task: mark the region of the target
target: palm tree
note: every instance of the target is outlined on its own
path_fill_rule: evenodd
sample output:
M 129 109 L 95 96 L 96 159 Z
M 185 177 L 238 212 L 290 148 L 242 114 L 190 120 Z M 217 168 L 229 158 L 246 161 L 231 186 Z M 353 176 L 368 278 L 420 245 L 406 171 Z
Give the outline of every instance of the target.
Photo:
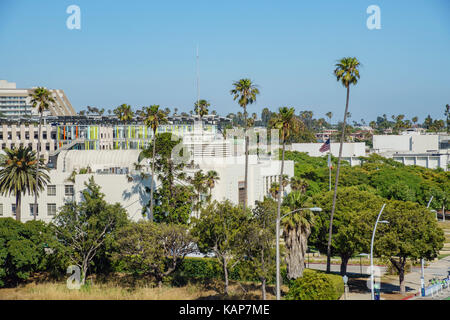
M 291 178 L 290 183 L 292 191 L 299 191 L 303 193 L 305 193 L 308 186 L 308 182 L 306 180 L 295 176 Z
M 282 204 L 291 212 L 297 210 L 299 211 L 286 216 L 283 220 L 283 236 L 287 251 L 287 270 L 288 278 L 293 279 L 299 278 L 303 275 L 304 265 L 304 261 L 307 250 L 307 241 L 311 231 L 311 227 L 314 220 L 314 214 L 309 210 L 300 210 L 304 205 L 307 198 L 303 191 L 293 191 L 287 195 Z
M 341 59 L 336 65 L 335 64 L 336 68 L 334 72 L 338 82 L 339 80 L 347 90 L 346 106 L 345 108 L 340 145 L 337 168 L 335 180 L 333 201 L 332 206 L 329 229 L 329 235 L 327 247 L 327 273 L 331 272 L 330 271 L 331 255 L 331 242 L 332 232 L 333 218 L 335 210 L 336 201 L 338 184 L 339 180 L 340 165 L 342 154 L 343 144 L 345 136 L 346 122 L 347 118 L 349 115 L 348 109 L 349 101 L 350 85 L 356 85 L 360 76 L 359 72 L 360 62 L 354 57 L 347 57 Z
M 197 199 L 195 204 L 194 205 L 194 211 L 199 212 L 201 208 L 201 195 L 207 191 L 207 175 L 204 175 L 202 170 L 198 170 L 200 171 L 196 171 L 193 177 L 188 177 L 187 180 L 192 185 L 194 189 L 197 193 Z
M 327 112 L 326 115 L 329 119 L 330 122 L 329 122 L 331 126 L 331 121 L 333 114 L 331 111 L 329 112 Z
M 244 188 L 245 192 L 244 201 L 244 211 L 246 210 L 247 206 L 248 190 L 247 185 L 248 187 L 248 139 L 246 131 L 247 131 L 247 105 L 252 104 L 256 101 L 256 96 L 260 93 L 257 85 L 253 84 L 250 79 L 242 79 L 233 83 L 234 88 L 230 90 L 230 94 L 233 95 L 233 100 L 238 100 L 239 105 L 244 109 L 244 126 L 245 148 L 245 169 Z
M 154 191 L 154 181 L 156 149 L 156 135 L 157 129 L 161 124 L 165 124 L 168 122 L 166 113 L 159 109 L 161 107 L 158 105 L 153 105 L 149 107 L 143 107 L 142 114 L 146 126 L 152 129 L 153 135 L 153 142 L 152 165 L 152 175 L 150 191 L 151 195 L 150 204 L 150 221 L 153 221 L 153 213 L 154 201 L 153 197 Z
M 272 127 L 280 130 L 281 132 L 280 136 L 283 142 L 282 149 L 282 154 L 281 169 L 279 178 L 280 184 L 280 189 L 277 195 L 278 197 L 276 229 L 277 254 L 276 257 L 277 277 L 281 276 L 280 275 L 280 264 L 279 241 L 280 236 L 279 234 L 280 222 L 281 202 L 281 198 L 283 191 L 283 182 L 284 174 L 283 176 L 285 153 L 285 148 L 287 140 L 292 132 L 295 132 L 297 128 L 297 123 L 295 120 L 295 109 L 286 107 L 279 108 L 279 112 L 271 122 Z M 277 300 L 280 296 L 280 289 L 278 285 L 281 282 L 277 278 Z
M 42 120 L 43 112 L 49 109 L 49 107 L 56 103 L 50 91 L 43 87 L 39 87 L 30 92 L 31 102 L 32 106 L 38 110 L 39 116 L 38 143 L 37 148 L 37 159 L 40 159 L 41 139 L 41 132 Z M 38 193 L 37 191 L 33 194 L 35 195 L 34 208 L 34 220 L 36 220 L 38 206 L 37 201 Z M 35 180 L 38 180 L 38 176 L 39 166 L 37 161 L 36 163 L 35 176 Z
M 134 115 L 133 110 L 132 112 L 131 106 L 126 104 L 122 104 L 115 109 L 113 110 L 114 114 L 118 117 L 119 120 L 125 123 L 126 123 L 132 120 Z
M 209 111 L 208 108 L 210 105 L 211 104 L 207 101 L 203 99 L 200 100 L 195 102 L 194 106 L 194 110 L 197 115 L 199 115 L 200 119 L 201 121 L 204 115 L 208 115 Z
M 418 121 L 418 117 L 416 116 L 415 116 L 411 119 L 414 124 L 415 125 Z
M 4 196 L 14 194 L 16 198 L 16 220 L 20 222 L 21 218 L 21 202 L 22 194 L 29 193 L 27 194 L 37 193 L 36 188 L 36 176 L 32 174 L 36 166 L 38 169 L 37 182 L 38 180 L 37 188 L 40 192 L 50 180 L 49 175 L 44 171 L 48 171 L 42 159 L 38 163 L 35 152 L 28 148 L 20 147 L 17 149 L 4 149 L 6 155 L 1 159 L 0 166 L 2 168 L 0 171 L 0 193 Z
M 211 198 L 212 193 L 212 189 L 214 188 L 216 183 L 220 180 L 220 178 L 217 172 L 213 170 L 211 170 L 207 172 L 206 177 L 206 184 L 208 185 L 209 191 L 209 197 Z

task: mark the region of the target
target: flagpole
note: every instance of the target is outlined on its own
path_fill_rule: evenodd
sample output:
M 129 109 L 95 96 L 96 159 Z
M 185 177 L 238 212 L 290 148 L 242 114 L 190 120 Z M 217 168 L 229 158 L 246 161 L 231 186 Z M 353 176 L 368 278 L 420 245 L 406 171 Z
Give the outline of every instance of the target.
M 328 155 L 328 159 L 329 175 L 329 191 L 331 191 L 331 141 L 330 143 L 330 149 Z

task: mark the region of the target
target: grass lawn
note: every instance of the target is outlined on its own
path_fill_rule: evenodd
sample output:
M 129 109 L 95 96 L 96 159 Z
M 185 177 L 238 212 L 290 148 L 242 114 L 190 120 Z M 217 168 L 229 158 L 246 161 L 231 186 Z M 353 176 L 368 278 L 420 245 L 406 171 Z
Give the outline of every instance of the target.
M 226 298 L 223 294 L 223 281 L 211 281 L 208 283 L 195 283 L 179 287 L 164 285 L 160 288 L 141 284 L 134 286 L 125 285 L 116 280 L 96 281 L 92 285 L 84 287 L 78 290 L 69 290 L 64 280 L 58 282 L 52 281 L 35 281 L 12 288 L 4 288 L 0 289 L 0 300 L 198 300 L 213 300 L 234 299 L 257 300 L 261 299 L 261 291 L 258 283 L 242 283 L 234 281 L 230 281 L 229 294 Z M 274 290 L 274 286 L 267 286 L 267 299 L 275 299 Z M 287 287 L 283 286 L 283 291 L 287 292 Z

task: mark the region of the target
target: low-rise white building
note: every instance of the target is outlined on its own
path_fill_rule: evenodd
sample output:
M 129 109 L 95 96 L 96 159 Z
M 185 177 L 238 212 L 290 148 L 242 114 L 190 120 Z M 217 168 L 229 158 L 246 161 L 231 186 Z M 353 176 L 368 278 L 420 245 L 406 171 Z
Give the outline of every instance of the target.
M 373 152 L 387 158 L 391 158 L 406 165 L 417 165 L 432 169 L 442 168 L 447 172 L 450 161 L 450 136 L 445 134 L 421 134 L 417 131 L 408 131 L 401 135 L 373 135 Z
M 130 219 L 137 221 L 142 218 L 142 208 L 150 201 L 150 194 L 145 190 L 151 186 L 151 171 L 146 159 L 140 163 L 145 165 L 139 171 L 135 170 L 135 165 L 138 161 L 140 150 L 62 150 L 58 156 L 55 167 L 49 171 L 50 182 L 38 198 L 38 219 L 49 222 L 67 201 L 80 201 L 82 191 L 86 189 L 85 184 L 92 176 L 105 195 L 105 200 L 110 203 L 120 203 L 127 211 Z M 220 179 L 212 191 L 212 199 L 220 201 L 227 199 L 236 204 L 243 202 L 244 162 L 244 156 L 230 157 L 203 157 L 195 159 L 195 169 L 186 169 L 186 174 L 191 174 L 200 169 L 205 173 L 211 169 L 217 171 Z M 271 183 L 279 180 L 281 162 L 277 160 L 258 159 L 256 155 L 249 155 L 248 185 L 248 205 L 253 206 L 257 200 L 261 200 L 268 195 Z M 0 217 L 15 217 L 15 195 L 4 197 L 0 195 Z M 22 198 L 21 217 L 22 222 L 33 220 L 34 196 L 25 194 Z M 290 178 L 294 173 L 294 165 L 292 161 L 286 161 L 284 172 Z M 160 182 L 156 179 L 154 186 L 158 186 Z M 141 175 L 142 171 L 146 172 L 146 178 Z M 72 174 L 81 171 L 86 173 Z
M 344 143 L 342 153 L 342 160 L 348 161 L 352 166 L 360 165 L 360 161 L 359 157 L 366 157 L 365 143 L 361 142 L 362 143 Z M 327 155 L 327 152 L 320 152 L 320 149 L 323 143 L 293 143 L 291 146 L 291 151 L 306 152 L 309 156 L 316 157 L 321 157 Z M 339 153 L 340 143 L 330 143 L 330 151 L 333 156 L 338 157 Z

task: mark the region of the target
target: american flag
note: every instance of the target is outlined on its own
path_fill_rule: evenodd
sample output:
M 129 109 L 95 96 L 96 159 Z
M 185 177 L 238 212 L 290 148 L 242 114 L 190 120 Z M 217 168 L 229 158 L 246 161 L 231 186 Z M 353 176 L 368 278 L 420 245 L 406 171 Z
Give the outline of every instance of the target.
M 319 150 L 321 152 L 326 152 L 326 151 L 330 150 L 330 139 L 328 139 L 321 147 Z

